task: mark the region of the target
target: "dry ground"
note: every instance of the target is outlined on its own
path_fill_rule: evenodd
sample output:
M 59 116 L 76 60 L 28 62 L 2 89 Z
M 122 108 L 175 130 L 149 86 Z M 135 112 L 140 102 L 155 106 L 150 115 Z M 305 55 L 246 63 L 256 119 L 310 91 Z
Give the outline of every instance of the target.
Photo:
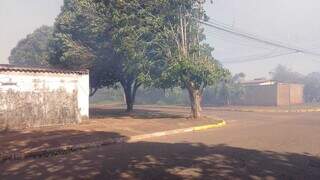
M 118 179 L 144 179 L 148 180 L 169 179 L 258 179 L 301 180 L 320 180 L 320 113 L 262 113 L 218 111 L 210 109 L 204 109 L 205 115 L 215 115 L 226 120 L 228 125 L 223 128 L 194 133 L 188 133 L 158 138 L 154 138 L 147 141 L 132 143 L 127 143 L 108 146 L 101 148 L 82 151 L 66 155 L 37 159 L 29 159 L 24 161 L 8 162 L 0 165 L 0 179 Z M 161 108 L 153 107 L 149 110 L 159 109 L 159 111 L 172 112 L 176 114 L 186 114 L 190 111 L 185 108 L 169 107 Z
M 55 127 L 37 128 L 25 130 L 2 132 L 0 134 L 0 154 L 24 153 L 26 152 L 38 150 L 43 150 L 60 146 L 75 145 L 81 143 L 87 143 L 105 140 L 109 138 L 120 137 L 127 137 L 168 130 L 184 128 L 201 125 L 215 123 L 216 119 L 205 117 L 201 120 L 194 121 L 187 118 L 189 114 L 182 110 L 176 109 L 172 110 L 166 109 L 158 109 L 143 107 L 138 108 L 131 113 L 126 113 L 122 107 L 106 106 L 97 106 L 90 109 L 91 119 L 85 121 L 80 124 Z

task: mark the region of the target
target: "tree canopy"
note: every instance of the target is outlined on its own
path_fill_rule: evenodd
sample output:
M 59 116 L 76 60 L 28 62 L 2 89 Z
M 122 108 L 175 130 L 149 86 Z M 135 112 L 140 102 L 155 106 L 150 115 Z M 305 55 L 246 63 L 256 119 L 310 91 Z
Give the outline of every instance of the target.
M 281 65 L 278 65 L 271 74 L 272 75 L 272 79 L 280 82 L 287 83 L 296 83 L 303 84 L 304 86 L 304 98 L 306 102 L 313 103 L 317 102 L 318 104 L 320 101 L 320 73 L 318 72 L 313 72 L 307 75 L 304 75 L 297 72 L 293 71 L 285 66 Z
M 72 69 L 79 69 L 86 68 L 90 69 L 90 78 L 91 96 L 100 88 L 107 87 L 114 87 L 120 84 L 124 91 L 128 111 L 132 110 L 138 88 L 142 86 L 147 87 L 155 87 L 165 89 L 179 87 L 188 91 L 193 118 L 200 118 L 202 96 L 206 87 L 222 81 L 226 81 L 229 76 L 229 72 L 223 68 L 221 64 L 212 57 L 213 48 L 206 44 L 201 22 L 208 19 L 203 8 L 204 1 L 192 0 L 156 0 L 152 1 L 140 0 L 65 0 L 61 12 L 56 19 L 54 27 L 47 31 L 46 39 L 41 41 L 41 47 L 38 54 L 41 58 L 32 57 L 33 60 L 41 59 L 57 67 Z M 43 28 L 34 33 L 31 39 L 40 39 Z
M 127 110 L 132 111 L 136 92 L 143 83 L 147 81 L 149 72 L 149 64 L 146 56 L 147 48 L 144 40 L 145 40 L 150 32 L 148 28 L 148 23 L 143 17 L 144 10 L 140 10 L 133 7 L 131 3 L 126 4 L 119 1 L 99 2 L 92 0 L 66 0 L 60 14 L 56 20 L 53 39 L 50 44 L 51 58 L 51 64 L 58 66 L 70 68 L 89 68 L 91 71 L 91 84 L 92 94 L 98 89 L 107 86 L 114 86 L 119 82 L 123 88 L 126 96 Z
M 301 74 L 293 71 L 285 66 L 281 65 L 278 65 L 271 73 L 272 79 L 280 82 L 289 83 L 302 83 L 304 78 L 305 77 Z
M 49 40 L 52 36 L 53 30 L 53 28 L 49 26 L 42 26 L 34 31 L 34 32 L 30 34 L 24 39 L 18 42 L 17 46 L 13 49 L 12 48 L 11 54 L 9 58 L 9 63 L 14 65 L 18 65 L 32 67 L 45 67 L 49 66 L 48 60 L 49 58 L 48 46 Z
M 109 32 L 110 24 L 107 23 L 104 17 L 97 10 L 100 4 L 96 4 L 91 0 L 65 0 L 61 12 L 56 19 L 54 30 L 53 37 L 49 44 L 50 56 L 50 63 L 56 66 L 64 68 L 73 69 L 86 68 L 90 69 L 90 82 L 91 96 L 100 88 L 113 86 L 119 81 L 116 75 L 117 69 L 117 60 L 119 59 L 115 53 L 112 46 L 111 35 Z
M 205 88 L 222 80 L 229 75 L 229 72 L 222 67 L 212 56 L 213 48 L 204 42 L 205 38 L 201 22 L 208 19 L 203 8 L 204 1 L 190 0 L 167 0 L 162 2 L 161 6 L 162 10 L 160 15 L 158 15 L 159 20 L 158 35 L 154 42 L 155 52 L 160 52 L 159 55 L 163 61 L 162 71 L 160 71 L 160 77 L 158 80 L 158 86 L 164 88 L 170 88 L 178 86 L 188 91 L 191 105 L 192 115 L 193 118 L 199 118 L 201 109 L 200 105 Z
M 165 88 L 181 87 L 188 90 L 194 119 L 200 117 L 200 104 L 203 92 L 206 87 L 215 83 L 228 74 L 216 60 L 211 55 L 213 48 L 203 42 L 205 38 L 200 21 L 208 20 L 203 9 L 203 1 L 191 0 L 157 0 L 153 1 L 135 0 L 65 0 L 61 13 L 56 20 L 53 39 L 50 45 L 51 55 L 51 63 L 65 67 L 76 68 L 88 68 L 92 69 L 91 82 L 92 92 L 101 87 L 114 85 L 119 81 L 125 93 L 128 112 L 132 110 L 137 90 L 141 85 Z

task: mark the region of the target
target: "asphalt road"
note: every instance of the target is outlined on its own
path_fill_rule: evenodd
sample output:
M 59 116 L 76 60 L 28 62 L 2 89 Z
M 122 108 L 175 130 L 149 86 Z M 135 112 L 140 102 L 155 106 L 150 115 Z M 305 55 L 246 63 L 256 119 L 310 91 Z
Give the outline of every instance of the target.
M 227 120 L 228 125 L 223 128 L 193 133 L 188 133 L 152 139 L 142 142 L 113 145 L 102 148 L 47 158 L 25 160 L 0 164 L 0 179 L 129 179 L 256 179 L 275 179 L 320 180 L 320 113 L 261 113 L 227 112 L 205 110 L 205 114 L 213 114 Z

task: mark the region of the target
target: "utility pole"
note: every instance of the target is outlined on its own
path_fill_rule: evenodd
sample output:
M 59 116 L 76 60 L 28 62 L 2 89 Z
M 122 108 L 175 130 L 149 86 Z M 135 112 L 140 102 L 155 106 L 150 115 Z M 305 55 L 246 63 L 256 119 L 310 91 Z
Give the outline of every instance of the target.
M 288 87 L 289 91 L 288 96 L 289 94 L 288 102 L 289 100 L 289 110 L 291 113 L 291 85 L 292 84 L 288 83 Z

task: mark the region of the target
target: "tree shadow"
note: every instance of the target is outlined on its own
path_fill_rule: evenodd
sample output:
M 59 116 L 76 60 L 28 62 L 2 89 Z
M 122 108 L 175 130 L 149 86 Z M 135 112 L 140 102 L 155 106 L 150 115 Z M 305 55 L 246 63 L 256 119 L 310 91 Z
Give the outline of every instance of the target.
M 107 140 L 111 138 L 124 138 L 126 137 L 116 132 L 98 131 L 91 131 L 71 130 L 65 129 L 67 130 L 57 130 L 43 131 L 39 130 L 25 131 L 15 131 L 13 130 L 5 132 L 0 133 L 0 155 L 5 156 L 9 154 L 30 152 L 31 151 L 35 151 L 44 150 L 57 147 L 75 145 L 83 143 L 97 142 Z
M 182 114 L 170 113 L 158 110 L 144 109 L 136 109 L 131 112 L 127 112 L 123 109 L 117 108 L 109 108 L 97 107 L 93 107 L 95 108 L 90 108 L 90 118 L 95 119 L 113 118 L 115 118 L 119 119 L 128 117 L 136 119 L 159 119 L 178 118 L 186 118 L 187 116 Z
M 66 155 L 40 159 L 32 159 L 24 161 L 14 162 L 10 162 L 0 165 L 1 178 L 6 179 L 80 179 L 147 179 L 145 180 L 160 179 L 279 179 L 283 180 L 290 179 L 301 179 L 316 180 L 320 179 L 320 158 L 309 154 L 285 153 L 247 149 L 229 146 L 224 144 L 209 146 L 202 144 L 178 143 L 174 144 L 149 142 L 140 142 L 136 143 L 125 143 L 92 150 L 88 150 Z

